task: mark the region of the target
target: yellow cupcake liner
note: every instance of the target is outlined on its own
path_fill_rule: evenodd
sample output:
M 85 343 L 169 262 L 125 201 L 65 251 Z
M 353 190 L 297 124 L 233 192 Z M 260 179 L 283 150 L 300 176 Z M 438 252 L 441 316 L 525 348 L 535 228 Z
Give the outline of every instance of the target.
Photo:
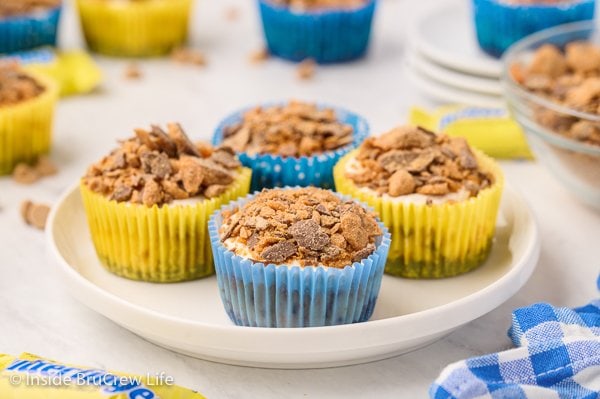
M 220 196 L 190 204 L 171 204 L 150 207 L 126 202 L 119 203 L 92 191 L 81 182 L 80 188 L 91 234 L 98 256 L 108 270 L 113 273 L 130 279 L 164 283 L 191 280 L 215 274 L 208 228 L 208 221 L 212 213 L 217 209 L 233 200 L 248 194 L 250 185 L 251 170 L 243 167 L 238 176 L 229 189 Z
M 193 0 L 155 0 L 133 1 L 91 0 L 76 0 L 79 11 L 82 28 L 88 45 L 93 51 L 107 55 L 136 57 L 141 56 L 154 56 L 166 54 L 176 47 L 183 44 L 187 40 L 189 20 Z
M 39 96 L 14 105 L 6 106 L 0 106 L 0 175 L 10 174 L 16 165 L 21 162 L 32 163 L 41 155 L 48 153 L 51 148 L 53 119 L 55 106 L 58 96 L 58 87 L 54 82 L 37 74 L 30 74 L 46 88 Z
M 474 149 L 480 168 L 494 177 L 494 182 L 490 187 L 483 190 L 475 197 L 461 202 L 450 204 L 434 204 L 430 205 L 395 202 L 390 199 L 383 198 L 357 186 L 345 175 L 346 164 L 357 155 L 357 151 L 353 151 L 341 159 L 334 169 L 334 178 L 337 192 L 349 195 L 372 206 L 393 236 L 385 272 L 397 276 L 412 278 L 436 278 L 449 277 L 470 271 L 482 264 L 490 252 L 494 235 L 497 216 L 504 184 L 503 173 L 494 160 Z

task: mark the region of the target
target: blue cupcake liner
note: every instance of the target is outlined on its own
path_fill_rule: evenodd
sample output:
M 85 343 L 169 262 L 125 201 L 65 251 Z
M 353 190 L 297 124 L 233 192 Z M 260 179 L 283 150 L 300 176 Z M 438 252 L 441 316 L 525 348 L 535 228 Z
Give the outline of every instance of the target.
M 252 169 L 252 176 L 251 191 L 258 191 L 264 188 L 270 188 L 288 186 L 314 186 L 324 188 L 334 188 L 333 168 L 340 158 L 360 145 L 369 134 L 369 126 L 367 121 L 359 115 L 341 108 L 320 104 L 318 108 L 330 108 L 335 110 L 338 121 L 352 126 L 354 139 L 352 143 L 338 149 L 320 154 L 307 157 L 286 157 L 270 154 L 256 154 L 238 153 L 239 159 L 243 165 Z M 255 107 L 248 107 L 234 113 L 224 119 L 215 130 L 212 141 L 213 145 L 219 145 L 223 139 L 223 133 L 226 128 L 242 121 L 244 113 Z M 282 105 L 286 103 L 272 103 L 261 105 L 264 107 Z
M 372 316 L 379 292 L 391 240 L 390 234 L 386 227 L 379 221 L 383 234 L 376 244 L 376 249 L 369 257 L 342 269 L 319 266 L 302 267 L 296 266 L 265 264 L 253 261 L 236 255 L 222 244 L 219 234 L 219 229 L 222 223 L 222 212 L 242 206 L 254 198 L 255 193 L 244 198 L 231 203 L 214 212 L 208 224 L 220 294 L 225 309 L 229 317 L 236 325 L 255 327 L 313 327 L 355 323 L 366 321 Z M 345 200 L 352 200 L 349 196 L 337 195 Z
M 376 6 L 376 0 L 370 0 L 362 7 L 350 9 L 334 9 L 300 12 L 291 11 L 289 7 L 274 4 L 269 0 L 258 0 L 265 38 L 271 54 L 292 61 L 301 61 L 308 58 L 314 59 L 317 63 L 331 63 L 349 61 L 363 57 L 367 50 L 370 38 L 372 21 Z
M 595 10 L 595 0 L 566 1 L 555 5 L 527 5 L 511 4 L 498 0 L 473 0 L 474 15 L 477 37 L 480 47 L 487 53 L 495 57 L 500 57 L 508 47 L 522 38 L 538 31 L 558 25 L 567 23 L 593 19 Z
M 10 53 L 48 45 L 55 46 L 56 42 L 58 25 L 62 8 L 57 6 L 57 8 L 35 12 L 31 14 L 21 15 L 0 19 L 0 53 Z

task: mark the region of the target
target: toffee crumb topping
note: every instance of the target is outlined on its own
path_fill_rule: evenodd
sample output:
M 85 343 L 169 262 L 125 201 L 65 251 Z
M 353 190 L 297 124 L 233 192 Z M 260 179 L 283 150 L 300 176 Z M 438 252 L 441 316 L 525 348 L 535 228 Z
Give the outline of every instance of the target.
M 526 65 L 518 63 L 513 64 L 510 71 L 514 80 L 528 91 L 551 100 L 559 104 L 578 111 L 600 115 L 600 46 L 587 42 L 578 41 L 567 44 L 564 52 L 554 45 L 548 44 L 542 46 L 536 50 L 530 62 Z M 534 118 L 541 124 L 561 135 L 588 144 L 600 146 L 600 124 L 556 112 L 546 108 L 538 107 L 535 111 Z
M 25 72 L 15 63 L 0 63 L 0 107 L 14 105 L 19 103 L 36 97 L 40 95 L 44 92 L 45 88 L 31 76 Z
M 174 200 L 182 200 L 198 196 L 212 198 L 220 195 L 226 191 L 235 178 L 236 171 L 241 165 L 232 150 L 226 147 L 213 148 L 209 145 L 192 143 L 180 125 L 175 123 L 169 124 L 166 132 L 159 126 L 153 125 L 150 130 L 135 129 L 135 137 L 121 142 L 119 147 L 90 167 L 82 182 L 91 190 L 118 202 L 142 203 L 147 206 L 168 204 Z
M 37 11 L 55 8 L 61 5 L 61 0 L 2 0 L 0 3 L 0 17 L 7 17 L 35 12 Z
M 286 157 L 293 157 L 308 156 L 338 149 L 353 142 L 353 130 L 352 126 L 338 122 L 334 109 L 319 109 L 316 105 L 297 101 L 292 101 L 283 106 L 258 107 L 246 112 L 241 122 L 226 128 L 223 133 L 223 144 L 230 147 L 239 152 L 246 152 L 252 154 L 274 154 Z
M 222 241 L 229 247 L 234 247 L 234 251 L 239 252 L 235 244 L 242 244 L 252 260 L 267 263 L 296 263 L 302 266 L 315 266 L 344 267 L 368 257 L 375 249 L 376 239 L 383 234 L 374 216 L 357 203 L 352 201 L 344 201 L 330 191 L 310 187 L 298 189 L 282 189 L 264 190 L 240 209 L 223 213 L 223 224 L 220 232 Z M 237 253 L 244 257 L 248 254 Z
M 346 176 L 360 187 L 366 187 L 380 194 L 387 194 L 394 197 L 416 193 L 433 196 L 440 196 L 466 189 L 471 196 L 475 196 L 483 189 L 492 184 L 492 178 L 479 169 L 477 160 L 464 138 L 436 134 L 419 127 L 407 126 L 396 128 L 378 137 L 370 137 L 360 146 L 353 165 L 346 169 Z

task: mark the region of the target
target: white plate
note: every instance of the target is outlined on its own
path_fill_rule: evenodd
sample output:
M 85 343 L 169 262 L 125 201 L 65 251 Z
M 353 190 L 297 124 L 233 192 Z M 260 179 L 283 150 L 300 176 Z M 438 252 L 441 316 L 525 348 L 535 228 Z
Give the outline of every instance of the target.
M 407 56 L 407 61 L 410 67 L 431 79 L 435 80 L 442 84 L 460 89 L 478 93 L 498 96 L 502 96 L 502 88 L 498 78 L 490 78 L 462 73 L 456 70 L 447 68 L 439 64 L 433 62 L 423 56 L 416 51 L 411 51 Z
M 463 0 L 450 0 L 445 2 L 435 1 L 434 5 L 417 17 L 410 30 L 411 43 L 422 53 L 427 57 L 440 64 L 466 73 L 499 78 L 502 67 L 501 61 L 485 54 L 479 47 L 477 42 L 471 8 L 471 1 Z
M 433 79 L 416 70 L 407 63 L 405 66 L 405 72 L 408 80 L 416 86 L 420 90 L 429 97 L 442 103 L 460 104 L 496 108 L 503 108 L 506 106 L 504 101 L 501 97 L 490 95 L 477 93 L 444 84 Z
M 204 359 L 233 364 L 275 368 L 311 368 L 353 364 L 391 357 L 428 344 L 497 307 L 517 292 L 530 277 L 539 256 L 539 239 L 537 227 L 529 208 L 520 196 L 509 190 L 504 197 L 495 243 L 490 257 L 484 265 L 475 271 L 459 277 L 440 280 L 411 280 L 385 276 L 374 316 L 370 322 L 342 326 L 295 329 L 277 329 L 238 327 L 229 321 L 219 299 L 215 277 L 198 281 L 164 285 L 130 281 L 110 274 L 104 270 L 97 258 L 90 238 L 78 189 L 74 187 L 68 191 L 52 210 L 47 230 L 48 246 L 57 259 L 58 269 L 72 295 L 91 308 L 144 338 L 175 351 Z

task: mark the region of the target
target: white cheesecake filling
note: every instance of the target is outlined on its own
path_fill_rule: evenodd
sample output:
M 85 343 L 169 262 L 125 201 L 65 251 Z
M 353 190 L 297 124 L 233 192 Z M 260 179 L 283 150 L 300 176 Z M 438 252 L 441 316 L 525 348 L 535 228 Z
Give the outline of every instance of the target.
M 223 245 L 229 250 L 235 253 L 236 255 L 246 259 L 254 260 L 251 251 L 245 243 L 240 242 L 238 238 L 229 238 L 223 242 Z M 287 261 L 279 265 L 304 267 L 306 266 L 302 266 L 298 260 L 294 260 L 292 261 Z M 318 263 L 318 265 L 314 267 L 322 267 L 326 268 L 329 267 Z
M 197 203 L 202 202 L 206 200 L 207 199 L 203 196 L 197 195 L 199 196 L 192 197 L 185 199 L 172 200 L 168 205 L 181 206 L 187 206 L 196 205 Z
M 234 253 L 239 256 L 248 259 L 252 259 L 252 255 L 250 250 L 247 245 L 241 242 L 236 238 L 231 237 L 226 240 L 223 243 L 226 248 Z

